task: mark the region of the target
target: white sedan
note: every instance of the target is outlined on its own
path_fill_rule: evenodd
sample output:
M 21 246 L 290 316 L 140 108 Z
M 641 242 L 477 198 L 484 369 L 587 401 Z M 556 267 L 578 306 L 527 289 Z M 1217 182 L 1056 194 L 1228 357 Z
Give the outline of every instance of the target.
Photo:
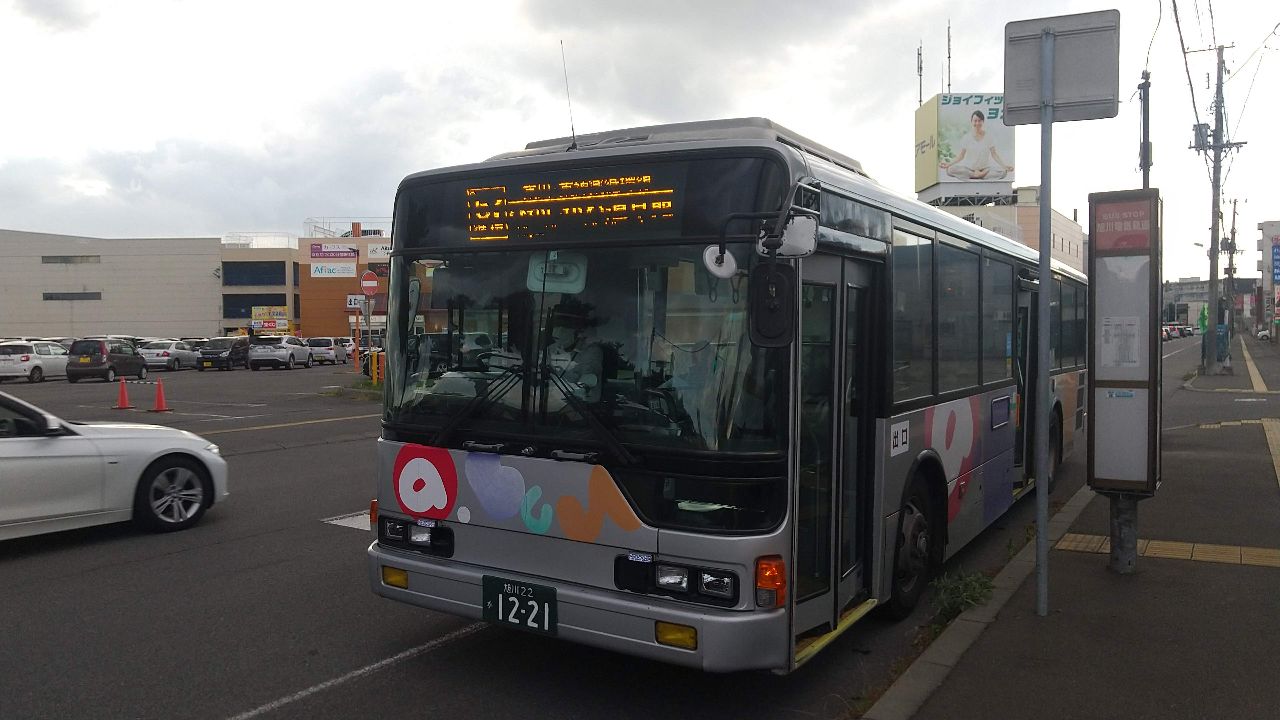
M 65 421 L 6 393 L 0 393 L 0 518 L 0 540 L 129 520 L 160 533 L 192 527 L 215 502 L 227 497 L 227 469 L 216 445 L 188 431 L 159 426 L 123 423 L 82 423 Z

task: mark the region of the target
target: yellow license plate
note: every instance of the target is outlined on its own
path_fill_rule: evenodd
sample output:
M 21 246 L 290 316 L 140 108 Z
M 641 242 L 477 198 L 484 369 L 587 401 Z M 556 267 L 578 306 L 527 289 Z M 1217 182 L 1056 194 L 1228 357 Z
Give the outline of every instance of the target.
M 79 363 L 83 364 L 87 364 L 91 361 L 89 357 L 82 357 L 80 358 L 79 359 Z
M 212 362 L 208 361 L 204 361 L 203 364 L 204 367 L 209 368 L 207 367 L 212 367 Z

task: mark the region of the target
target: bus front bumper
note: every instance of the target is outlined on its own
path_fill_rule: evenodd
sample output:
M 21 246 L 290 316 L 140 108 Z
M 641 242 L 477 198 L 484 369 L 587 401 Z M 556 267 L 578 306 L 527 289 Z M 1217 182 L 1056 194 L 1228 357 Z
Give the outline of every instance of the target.
M 385 549 L 375 542 L 368 548 L 369 578 L 374 594 L 417 606 L 464 617 L 482 619 L 482 576 L 487 575 L 556 587 L 558 637 L 582 644 L 711 672 L 751 670 L 788 671 L 790 645 L 787 617 L 784 611 L 736 611 L 701 607 L 623 591 L 587 587 L 501 570 L 486 571 L 480 567 Z M 697 648 L 691 651 L 657 643 L 655 635 L 658 621 L 694 627 L 697 631 Z M 382 582 L 383 565 L 407 571 L 408 590 L 390 586 Z

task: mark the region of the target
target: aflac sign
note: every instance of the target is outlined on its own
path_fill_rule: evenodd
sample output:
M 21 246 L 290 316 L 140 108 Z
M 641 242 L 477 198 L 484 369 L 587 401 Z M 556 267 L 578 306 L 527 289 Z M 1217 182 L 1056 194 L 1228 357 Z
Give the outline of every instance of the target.
M 311 277 L 315 278 L 319 277 L 342 278 L 353 278 L 357 276 L 356 269 L 357 267 L 355 263 L 311 263 Z

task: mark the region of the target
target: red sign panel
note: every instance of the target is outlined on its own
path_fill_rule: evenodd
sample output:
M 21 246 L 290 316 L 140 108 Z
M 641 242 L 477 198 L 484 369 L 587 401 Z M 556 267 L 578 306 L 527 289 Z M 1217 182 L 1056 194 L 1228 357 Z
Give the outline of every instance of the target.
M 1134 201 L 1099 203 L 1095 209 L 1095 223 L 1094 234 L 1091 239 L 1094 251 L 1101 252 L 1124 250 L 1146 251 L 1150 248 L 1153 225 L 1150 202 L 1146 200 Z
M 367 269 L 361 276 L 361 287 L 364 294 L 371 297 L 377 294 L 378 288 L 378 278 L 377 274 Z

